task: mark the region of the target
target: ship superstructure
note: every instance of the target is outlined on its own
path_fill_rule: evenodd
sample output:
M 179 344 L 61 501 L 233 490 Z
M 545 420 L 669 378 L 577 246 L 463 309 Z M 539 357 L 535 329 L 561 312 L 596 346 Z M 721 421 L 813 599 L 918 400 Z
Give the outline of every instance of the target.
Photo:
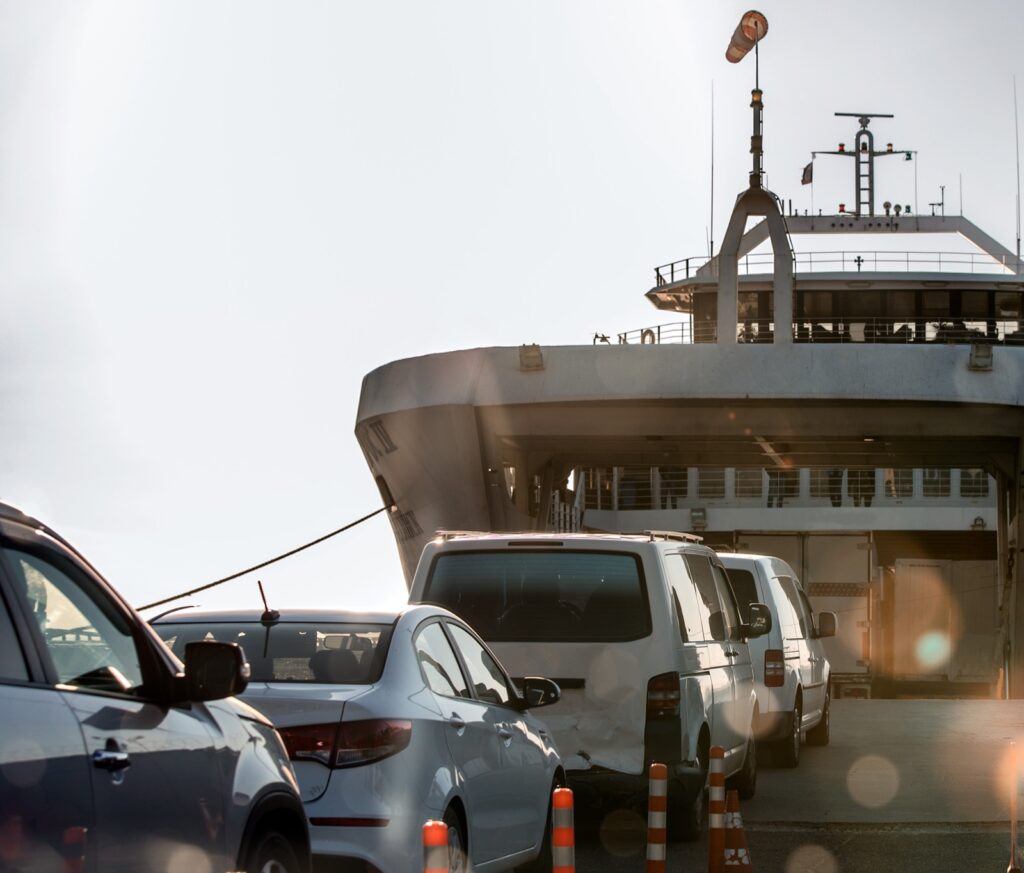
M 396 361 L 371 372 L 364 381 L 355 429 L 373 474 L 398 505 L 391 518 L 408 581 L 424 543 L 439 529 L 504 530 L 679 530 L 696 532 L 715 547 L 778 554 L 799 571 L 815 608 L 837 611 L 841 630 L 830 653 L 834 672 L 850 691 L 868 693 L 932 690 L 1024 696 L 1024 599 L 1013 596 L 1022 576 L 1017 547 L 1024 544 L 1024 515 L 1020 510 L 1024 448 L 1024 281 L 1021 259 L 961 215 L 924 215 L 886 202 L 877 215 L 872 160 L 895 151 L 875 148 L 867 113 L 857 113 L 853 207 L 827 215 L 796 214 L 761 184 L 761 91 L 754 88 L 753 167 L 716 256 L 685 259 L 658 267 L 646 298 L 674 320 L 572 346 L 483 348 Z M 920 251 L 913 241 L 940 232 L 972 242 L 976 253 Z M 793 241 L 836 235 L 855 244 L 840 251 L 794 250 Z

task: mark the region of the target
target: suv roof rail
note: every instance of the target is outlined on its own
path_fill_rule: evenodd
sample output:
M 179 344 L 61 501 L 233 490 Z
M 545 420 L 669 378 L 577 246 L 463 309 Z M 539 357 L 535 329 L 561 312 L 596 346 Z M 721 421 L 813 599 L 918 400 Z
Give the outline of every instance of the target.
M 487 532 L 476 530 L 457 530 L 437 529 L 434 536 L 445 541 L 460 536 L 483 536 Z
M 691 533 L 662 530 L 643 530 L 642 534 L 649 537 L 652 542 L 656 540 L 694 542 L 699 543 L 703 541 L 702 537 Z

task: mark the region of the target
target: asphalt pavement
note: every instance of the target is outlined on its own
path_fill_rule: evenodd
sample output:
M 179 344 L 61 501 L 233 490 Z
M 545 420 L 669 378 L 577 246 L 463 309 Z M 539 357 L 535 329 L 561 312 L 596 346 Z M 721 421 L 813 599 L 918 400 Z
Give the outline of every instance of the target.
M 834 700 L 831 744 L 821 748 L 804 746 L 800 766 L 794 770 L 761 765 L 756 796 L 740 805 L 754 869 L 758 873 L 910 873 L 1006 871 L 1010 851 L 1009 814 L 1012 777 L 1011 741 L 1024 748 L 1024 701 L 938 700 Z M 577 812 L 577 870 L 581 873 L 625 873 L 645 870 L 645 812 L 611 805 L 600 808 L 580 808 Z M 695 844 L 669 846 L 667 870 L 695 872 L 707 870 L 707 838 Z

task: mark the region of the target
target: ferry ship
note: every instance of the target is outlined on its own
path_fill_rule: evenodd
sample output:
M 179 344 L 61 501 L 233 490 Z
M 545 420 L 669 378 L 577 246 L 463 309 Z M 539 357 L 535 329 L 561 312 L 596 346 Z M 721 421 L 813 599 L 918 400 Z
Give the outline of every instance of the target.
M 852 141 L 826 153 L 847 158 L 854 169 L 854 197 L 831 214 L 798 214 L 764 186 L 761 90 L 752 90 L 752 167 L 716 254 L 657 266 L 646 299 L 667 316 L 665 322 L 569 345 L 478 348 L 397 360 L 364 377 L 355 434 L 387 503 L 407 583 L 424 544 L 439 530 L 542 531 L 678 530 L 697 533 L 714 548 L 775 554 L 795 567 L 815 609 L 836 611 L 841 629 L 829 648 L 836 695 L 1024 696 L 1024 598 L 1014 596 L 1023 572 L 1017 556 L 1024 541 L 1024 278 L 1020 256 L 961 215 L 919 214 L 907 204 L 875 203 L 875 163 L 914 156 L 875 142 L 871 113 L 851 113 L 858 125 Z M 922 251 L 914 240 L 939 234 L 967 240 L 975 251 Z M 843 242 L 842 250 L 818 251 L 825 235 Z

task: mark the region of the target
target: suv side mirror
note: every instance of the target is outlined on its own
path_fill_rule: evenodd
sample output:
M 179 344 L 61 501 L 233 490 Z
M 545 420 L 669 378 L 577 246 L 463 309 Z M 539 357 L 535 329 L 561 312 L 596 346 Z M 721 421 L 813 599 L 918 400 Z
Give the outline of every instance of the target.
M 186 700 L 195 702 L 218 700 L 241 693 L 246 688 L 250 675 L 250 669 L 240 646 L 235 643 L 211 641 L 194 641 L 186 644 L 184 655 L 185 668 L 183 694 Z
M 743 637 L 748 638 L 755 638 L 763 636 L 769 633 L 773 626 L 772 615 L 769 607 L 762 603 L 750 603 L 748 608 L 749 622 L 743 626 Z
M 559 701 L 561 696 L 561 690 L 557 683 L 550 679 L 538 677 L 525 677 L 522 682 L 522 689 L 521 694 L 522 708 L 533 708 L 551 705 Z
M 827 611 L 819 613 L 818 620 L 818 631 L 816 635 L 818 638 L 831 637 L 836 636 L 837 626 L 837 617 L 835 613 Z

